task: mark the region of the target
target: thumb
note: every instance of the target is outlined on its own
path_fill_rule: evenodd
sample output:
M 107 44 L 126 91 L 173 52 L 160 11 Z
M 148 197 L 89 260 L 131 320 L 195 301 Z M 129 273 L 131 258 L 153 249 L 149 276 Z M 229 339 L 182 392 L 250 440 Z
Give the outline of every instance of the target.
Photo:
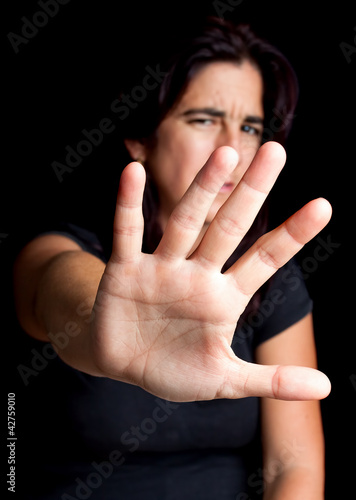
M 146 177 L 145 172 L 141 164 L 137 162 L 132 162 L 126 166 L 121 175 L 117 198 L 113 229 L 113 244 L 111 260 L 121 262 L 133 262 L 141 253 L 142 241 L 144 225 L 142 210 L 143 195 L 144 191 Z
M 220 396 L 226 398 L 257 397 L 265 397 L 284 400 L 319 400 L 328 396 L 331 389 L 331 385 L 327 376 L 323 373 L 313 368 L 297 366 L 267 365 L 260 365 L 246 362 L 239 360 L 231 361 L 234 365 L 229 371 L 229 375 L 225 382 L 225 386 L 221 391 L 226 395 Z

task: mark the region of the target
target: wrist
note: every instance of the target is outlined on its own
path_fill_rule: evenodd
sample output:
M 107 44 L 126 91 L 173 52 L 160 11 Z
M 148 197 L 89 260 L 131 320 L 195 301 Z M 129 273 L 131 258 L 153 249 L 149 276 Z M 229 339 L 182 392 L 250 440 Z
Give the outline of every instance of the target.
M 90 325 L 82 321 L 77 321 L 71 320 L 66 322 L 62 331 L 56 333 L 56 334 L 49 332 L 48 337 L 51 342 L 54 349 L 60 358 L 67 364 L 73 368 L 91 375 L 101 377 L 105 376 L 104 372 L 97 366 Z

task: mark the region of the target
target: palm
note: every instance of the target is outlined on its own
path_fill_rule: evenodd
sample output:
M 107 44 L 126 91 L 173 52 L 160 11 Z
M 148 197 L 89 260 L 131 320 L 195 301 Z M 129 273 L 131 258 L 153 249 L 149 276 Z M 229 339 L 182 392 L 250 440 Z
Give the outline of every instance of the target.
M 225 275 L 220 272 L 222 266 L 246 232 L 284 163 L 280 147 L 271 143 L 263 148 L 233 194 L 218 213 L 197 249 L 190 255 L 191 250 L 204 222 L 206 212 L 216 192 L 222 184 L 235 157 L 227 148 L 216 152 L 198 176 L 172 215 L 160 244 L 153 256 L 140 253 L 142 234 L 142 218 L 138 193 L 142 193 L 142 174 L 133 163 L 124 177 L 120 188 L 115 225 L 113 253 L 105 271 L 98 293 L 95 318 L 92 328 L 98 362 L 106 376 L 138 385 L 150 392 L 166 399 L 178 401 L 205 400 L 224 397 L 241 397 L 254 395 L 296 399 L 303 399 L 324 390 L 326 386 L 322 375 L 312 369 L 267 367 L 249 364 L 238 359 L 230 347 L 237 321 L 254 292 L 309 239 L 321 229 L 329 215 L 325 203 L 319 201 L 301 211 L 279 228 L 260 239 Z M 289 382 L 295 377 L 297 369 L 302 380 L 309 377 L 311 387 L 290 386 Z M 270 164 L 270 170 L 262 179 L 257 175 L 264 164 Z
M 111 303 L 111 310 L 105 309 L 105 319 L 111 316 L 110 330 L 104 333 L 111 337 L 113 370 L 117 364 L 124 366 L 134 381 L 147 390 L 169 399 L 190 400 L 211 399 L 217 396 L 222 385 L 229 358 L 233 355 L 230 346 L 237 320 L 242 311 L 235 305 L 243 302 L 231 280 L 219 273 L 212 275 L 192 262 L 181 263 L 168 269 L 165 262 L 151 262 L 159 260 L 154 256 L 143 256 L 141 264 L 132 269 L 125 270 L 120 264 L 111 264 L 102 283 L 103 290 L 108 281 L 111 289 L 110 302 L 106 294 L 104 301 Z M 120 335 L 111 335 L 111 331 L 120 332 Z M 101 341 L 104 334 L 101 328 Z M 98 314 L 97 321 L 101 321 Z

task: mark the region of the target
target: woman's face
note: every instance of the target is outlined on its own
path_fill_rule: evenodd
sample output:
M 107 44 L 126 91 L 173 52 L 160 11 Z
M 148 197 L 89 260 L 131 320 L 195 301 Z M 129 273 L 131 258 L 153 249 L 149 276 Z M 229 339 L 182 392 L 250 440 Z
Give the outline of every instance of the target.
M 144 160 L 157 186 L 160 199 L 160 221 L 164 227 L 170 214 L 213 151 L 220 146 L 229 145 L 239 153 L 239 161 L 234 172 L 221 189 L 207 216 L 206 224 L 210 223 L 215 214 L 231 193 L 248 167 L 261 143 L 263 127 L 263 84 L 260 72 L 247 61 L 244 61 L 241 65 L 225 62 L 212 63 L 202 68 L 191 81 L 182 97 L 161 123 L 156 132 L 156 140 L 152 148 L 145 147 L 143 154 Z

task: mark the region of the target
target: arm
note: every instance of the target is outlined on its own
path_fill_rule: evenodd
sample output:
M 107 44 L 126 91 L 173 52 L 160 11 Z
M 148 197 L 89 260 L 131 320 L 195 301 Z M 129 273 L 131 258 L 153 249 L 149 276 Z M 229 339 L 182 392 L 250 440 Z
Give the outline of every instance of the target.
M 261 400 L 263 454 L 264 462 L 265 500 L 322 500 L 324 496 L 324 442 L 322 424 L 319 403 L 315 401 L 302 401 L 296 402 L 265 399 Z M 257 350 L 257 362 L 265 364 L 290 364 L 316 367 L 316 356 L 313 333 L 312 316 L 310 314 L 284 332 L 261 344 Z
M 89 326 L 92 319 L 92 311 L 101 277 L 105 269 L 105 264 L 93 255 L 83 251 L 77 243 L 67 237 L 59 235 L 44 235 L 36 238 L 25 246 L 16 260 L 14 268 L 14 281 L 15 303 L 20 324 L 27 333 L 35 338 L 46 342 L 51 341 L 53 346 L 61 358 L 70 365 L 92 374 L 99 375 L 91 356 L 89 338 Z

